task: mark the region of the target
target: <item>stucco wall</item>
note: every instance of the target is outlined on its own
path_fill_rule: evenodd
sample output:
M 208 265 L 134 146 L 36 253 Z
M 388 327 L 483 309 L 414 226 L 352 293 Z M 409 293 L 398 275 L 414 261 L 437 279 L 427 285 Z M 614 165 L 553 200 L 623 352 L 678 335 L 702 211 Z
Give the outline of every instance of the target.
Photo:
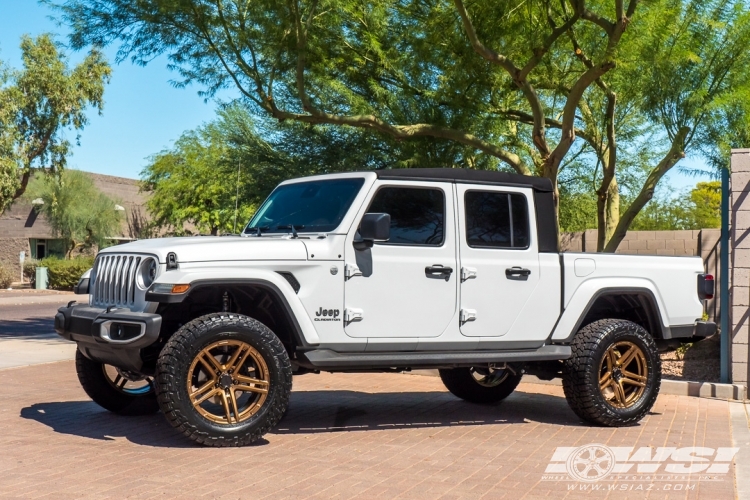
M 11 271 L 15 277 L 15 281 L 20 281 L 21 277 L 21 269 L 19 259 L 19 254 L 22 250 L 26 252 L 26 258 L 30 258 L 29 240 L 23 237 L 11 238 L 4 238 L 0 237 L 0 265 Z

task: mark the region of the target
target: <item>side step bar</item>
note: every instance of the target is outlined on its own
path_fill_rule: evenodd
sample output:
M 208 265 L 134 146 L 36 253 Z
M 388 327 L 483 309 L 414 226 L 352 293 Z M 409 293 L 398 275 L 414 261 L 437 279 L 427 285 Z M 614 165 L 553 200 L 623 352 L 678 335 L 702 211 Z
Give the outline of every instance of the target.
M 474 366 L 490 363 L 558 360 L 567 359 L 573 355 L 570 346 L 552 345 L 546 345 L 534 350 L 523 350 L 452 352 L 417 352 L 341 353 L 327 349 L 318 349 L 301 354 L 316 368 L 327 369 L 352 369 L 401 368 L 449 368 L 465 366 Z

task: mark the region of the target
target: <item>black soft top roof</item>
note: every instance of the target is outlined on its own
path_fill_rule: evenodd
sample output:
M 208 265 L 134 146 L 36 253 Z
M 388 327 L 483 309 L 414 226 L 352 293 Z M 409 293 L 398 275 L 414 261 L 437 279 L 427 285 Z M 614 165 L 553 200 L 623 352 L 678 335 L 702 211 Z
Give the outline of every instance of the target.
M 553 188 L 551 180 L 546 178 L 522 175 L 496 171 L 466 169 L 462 168 L 405 168 L 403 169 L 384 169 L 375 171 L 379 179 L 392 180 L 444 181 L 512 186 L 530 187 L 539 192 L 552 192 Z

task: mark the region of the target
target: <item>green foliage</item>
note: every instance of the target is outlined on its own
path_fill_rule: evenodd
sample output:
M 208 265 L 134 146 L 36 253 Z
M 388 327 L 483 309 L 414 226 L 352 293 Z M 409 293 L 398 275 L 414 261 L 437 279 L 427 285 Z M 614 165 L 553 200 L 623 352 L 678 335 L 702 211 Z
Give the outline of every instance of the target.
M 698 228 L 721 228 L 721 181 L 712 181 L 710 182 L 701 182 L 697 184 L 696 188 L 691 191 L 690 195 L 690 199 L 694 207 L 694 219 Z
M 672 193 L 667 192 L 651 200 L 640 212 L 631 225 L 631 230 L 694 230 L 710 228 L 719 228 L 721 219 L 720 215 L 721 187 L 720 181 L 699 182 L 691 191 L 677 196 L 668 196 Z
M 574 232 L 583 231 L 596 228 L 597 220 L 596 207 L 597 207 L 595 194 L 583 191 L 571 191 L 562 186 L 560 190 L 560 200 L 559 223 L 561 232 Z
M 25 280 L 33 285 L 35 284 L 36 274 L 36 268 L 39 264 L 39 261 L 35 259 L 25 259 L 23 266 L 23 275 Z
M 10 288 L 12 284 L 15 280 L 13 274 L 7 269 L 0 264 L 0 289 L 5 289 Z
M 230 149 L 226 112 L 224 120 L 202 126 L 195 130 L 186 132 L 177 140 L 173 148 L 161 152 L 153 156 L 150 163 L 142 172 L 144 190 L 152 193 L 147 205 L 156 226 L 168 228 L 173 235 L 190 234 L 184 225 L 192 224 L 200 231 L 212 234 L 231 233 L 235 228 L 235 202 L 237 202 L 237 223 L 240 230 L 255 208 L 246 190 L 248 170 L 254 166 L 245 164 L 245 172 L 242 176 L 242 159 L 236 150 Z M 271 148 L 255 137 L 256 155 L 259 150 Z M 240 122 L 234 125 L 246 125 Z
M 70 144 L 65 135 L 66 130 L 71 129 L 80 132 L 88 122 L 86 113 L 90 105 L 102 113 L 104 85 L 109 82 L 111 70 L 100 49 L 92 49 L 80 64 L 71 69 L 65 56 L 49 34 L 44 34 L 34 39 L 24 35 L 21 40 L 23 70 L 2 69 L 0 60 L 0 213 L 14 200 L 23 194 L 28 184 L 32 169 L 41 168 L 52 173 L 63 168 L 70 151 Z
M 55 236 L 66 241 L 66 253 L 70 256 L 74 250 L 81 250 L 96 246 L 101 247 L 106 244 L 107 239 L 117 234 L 120 228 L 120 212 L 115 209 L 115 202 L 96 188 L 91 178 L 83 172 L 72 170 L 65 170 L 58 175 L 34 178 L 26 194 L 27 199 L 41 198 L 44 204 L 36 207 L 38 212 L 44 216 Z
M 564 185 L 570 170 L 586 180 L 583 190 L 561 188 L 561 198 L 560 223 L 563 229 L 584 227 L 592 223 L 591 200 L 595 201 L 594 219 L 600 232 L 600 248 L 613 252 L 640 211 L 646 207 L 662 177 L 688 154 L 701 154 L 716 166 L 726 166 L 726 149 L 750 137 L 750 12 L 743 0 L 570 1 L 566 2 L 497 0 L 479 2 L 406 0 L 238 1 L 134 2 L 127 0 L 69 0 L 59 9 L 72 30 L 72 46 L 121 42 L 119 56 L 145 64 L 165 53 L 184 84 L 201 83 L 205 97 L 227 86 L 237 87 L 254 114 L 290 123 L 291 134 L 322 133 L 321 144 L 339 139 L 369 141 L 365 136 L 328 133 L 346 127 L 377 135 L 370 150 L 375 164 L 384 154 L 388 166 L 463 166 L 471 168 L 506 169 L 530 175 L 543 175 Z M 261 136 L 279 152 L 273 134 Z M 271 167 L 266 171 L 283 176 L 287 171 Z M 620 215 L 620 188 L 625 211 Z
M 42 259 L 37 265 L 37 267 L 46 267 L 48 270 L 48 288 L 56 290 L 72 290 L 85 272 L 93 267 L 94 257 L 81 257 L 74 259 L 62 259 L 50 258 Z

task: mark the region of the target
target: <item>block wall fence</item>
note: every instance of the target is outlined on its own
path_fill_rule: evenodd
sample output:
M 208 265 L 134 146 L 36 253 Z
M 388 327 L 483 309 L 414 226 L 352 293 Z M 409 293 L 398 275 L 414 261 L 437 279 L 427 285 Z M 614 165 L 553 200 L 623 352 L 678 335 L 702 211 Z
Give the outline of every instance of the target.
M 748 384 L 748 336 L 750 309 L 750 237 L 750 158 L 750 149 L 733 149 L 731 157 L 730 198 L 730 257 L 729 268 L 730 272 L 729 295 L 730 300 L 729 317 L 731 340 L 731 382 Z

